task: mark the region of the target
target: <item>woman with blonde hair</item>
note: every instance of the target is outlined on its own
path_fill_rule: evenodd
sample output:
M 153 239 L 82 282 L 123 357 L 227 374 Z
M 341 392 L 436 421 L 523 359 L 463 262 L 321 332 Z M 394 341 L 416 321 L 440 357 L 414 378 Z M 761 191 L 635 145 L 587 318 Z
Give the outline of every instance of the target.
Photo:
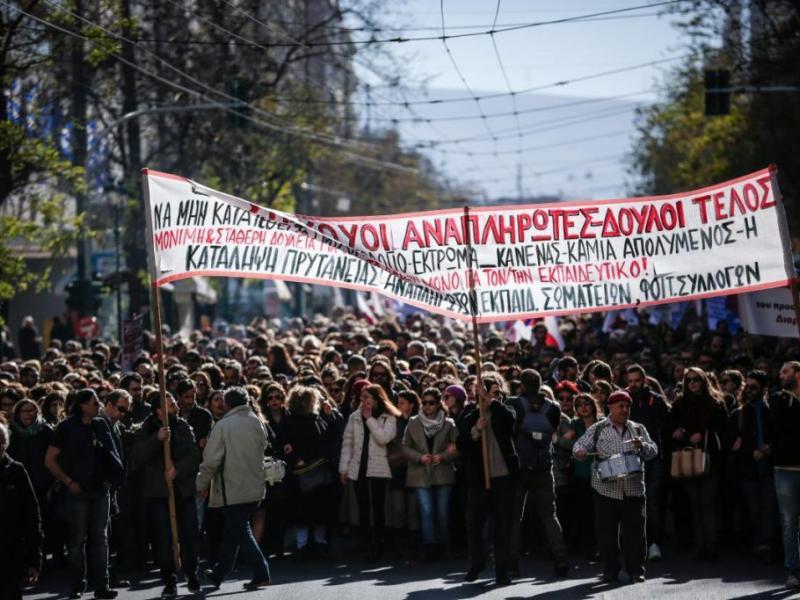
M 322 397 L 320 391 L 314 387 L 298 385 L 291 389 L 287 401 L 288 417 L 282 432 L 283 454 L 288 466 L 293 470 L 295 509 L 296 538 L 298 551 L 307 556 L 317 553 L 328 556 L 329 550 L 326 531 L 334 516 L 327 499 L 332 492 L 332 486 L 335 480 L 332 462 L 335 442 L 332 430 L 320 414 Z M 317 552 L 312 548 L 317 545 Z

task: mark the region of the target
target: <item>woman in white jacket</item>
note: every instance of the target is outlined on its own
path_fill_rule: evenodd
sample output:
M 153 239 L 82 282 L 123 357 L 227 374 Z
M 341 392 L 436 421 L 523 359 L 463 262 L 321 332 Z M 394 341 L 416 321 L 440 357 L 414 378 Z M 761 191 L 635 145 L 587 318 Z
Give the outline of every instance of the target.
M 348 479 L 354 482 L 358 501 L 360 530 L 366 547 L 368 562 L 374 562 L 380 558 L 385 519 L 384 513 L 386 492 L 391 473 L 386 454 L 386 445 L 396 437 L 396 417 L 400 414 L 397 408 L 391 403 L 382 387 L 378 385 L 368 385 L 362 389 L 359 396 L 360 410 L 353 412 L 350 416 L 344 432 L 339 469 L 342 482 L 346 486 Z

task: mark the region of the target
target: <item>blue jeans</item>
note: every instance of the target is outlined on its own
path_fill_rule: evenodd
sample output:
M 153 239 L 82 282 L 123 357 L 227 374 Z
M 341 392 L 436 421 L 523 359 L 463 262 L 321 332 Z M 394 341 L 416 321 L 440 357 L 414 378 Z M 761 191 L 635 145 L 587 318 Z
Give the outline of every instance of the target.
M 438 485 L 430 488 L 415 488 L 420 508 L 420 520 L 423 543 L 428 544 L 446 544 L 448 540 L 449 505 L 452 485 Z
M 85 591 L 87 583 L 86 579 L 87 563 L 87 539 L 89 546 L 89 558 L 91 562 L 91 573 L 95 589 L 107 588 L 109 583 L 108 562 L 108 528 L 110 504 L 110 495 L 106 489 L 74 495 L 68 493 L 66 500 L 67 513 L 69 520 L 69 534 L 68 557 L 72 591 Z
M 217 562 L 213 569 L 213 579 L 222 582 L 234 567 L 240 548 L 254 571 L 253 579 L 257 581 L 270 581 L 270 574 L 267 561 L 253 535 L 250 521 L 259 503 L 252 502 L 221 507 L 224 522 L 222 543 Z
M 785 555 L 785 564 L 787 569 L 792 572 L 800 571 L 800 528 L 798 524 L 800 517 L 800 471 L 795 471 L 776 468 L 774 472 L 776 494 L 780 511 L 782 530 L 782 536 Z

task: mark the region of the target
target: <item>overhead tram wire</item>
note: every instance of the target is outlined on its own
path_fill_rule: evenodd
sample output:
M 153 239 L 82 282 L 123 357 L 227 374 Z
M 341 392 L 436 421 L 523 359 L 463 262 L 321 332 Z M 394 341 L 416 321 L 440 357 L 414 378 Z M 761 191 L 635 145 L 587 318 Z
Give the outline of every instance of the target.
M 582 123 L 591 122 L 622 115 L 636 110 L 637 106 L 627 106 L 625 107 L 614 107 L 560 118 L 544 122 L 534 123 L 519 129 L 515 127 L 495 131 L 495 138 L 487 138 L 482 134 L 441 142 L 434 140 L 414 139 L 406 140 L 425 146 L 439 146 L 451 143 L 474 142 L 485 142 L 517 138 L 522 139 L 529 135 L 563 128 Z
M 614 69 L 603 71 L 569 79 L 526 88 L 514 91 L 514 95 L 518 95 L 566 86 L 571 84 L 605 77 L 685 59 L 693 55 L 688 53 L 681 55 L 648 61 Z M 417 105 L 435 105 L 474 101 L 476 97 L 470 96 L 454 98 L 443 98 L 412 101 L 408 104 Z M 503 98 L 509 96 L 509 92 L 495 92 L 476 96 L 480 100 Z M 329 101 L 305 100 L 309 103 L 326 104 L 347 104 L 362 105 L 366 103 L 357 101 Z M 302 98 L 277 96 L 274 100 L 292 102 L 304 102 Z M 402 105 L 398 102 L 387 102 L 385 103 L 372 103 L 372 106 L 384 105 L 389 106 Z
M 311 40 L 299 43 L 306 47 L 358 46 L 396 43 L 400 44 L 412 42 L 443 41 L 484 36 L 501 33 L 524 30 L 537 27 L 575 22 L 589 21 L 596 18 L 676 4 L 687 0 L 666 0 L 659 2 L 568 17 L 543 21 L 525 23 L 481 31 L 452 34 L 443 34 L 439 36 L 396 37 L 379 39 L 373 38 L 362 40 L 337 41 Z M 270 48 L 293 47 L 299 44 L 295 42 L 289 43 L 269 43 L 264 45 Z
M 580 143 L 606 138 L 618 137 L 624 135 L 629 135 L 634 132 L 628 129 L 623 130 L 618 130 L 591 136 L 536 146 L 527 147 L 522 149 L 521 152 L 525 153 Z M 470 151 L 476 156 L 505 156 L 520 153 L 519 149 L 510 151 Z M 460 152 L 450 149 L 444 150 L 434 146 L 426 148 L 428 150 L 448 154 L 464 154 Z
M 501 0 L 497 0 L 494 18 L 491 30 L 490 38 L 501 73 L 511 98 L 512 110 L 518 132 L 518 146 L 521 150 L 524 136 L 521 131 L 518 108 L 515 94 L 507 74 L 497 43 L 494 32 L 496 28 L 501 6 Z
M 240 14 L 259 26 L 269 29 L 285 39 L 289 39 L 293 41 L 297 40 L 281 31 L 277 31 L 267 23 L 257 18 L 247 11 L 243 9 L 236 7 L 226 0 L 222 0 L 225 4 L 235 9 Z M 446 135 L 436 126 L 429 124 L 433 132 L 438 136 L 450 142 Z M 415 110 L 410 106 L 403 104 L 404 108 L 413 116 L 418 117 Z M 362 62 L 361 64 L 374 72 L 374 67 L 366 63 Z M 335 64 L 340 68 L 344 68 L 336 60 Z M 474 158 L 470 157 L 476 165 Z M 401 91 L 406 101 L 404 92 Z M 354 55 L 353 60 L 357 60 Z
M 485 116 L 480 100 L 474 93 L 458 65 L 447 41 L 445 21 L 444 0 L 440 0 L 441 25 L 442 31 L 441 40 L 447 55 L 452 65 L 454 70 L 458 76 L 466 90 L 475 101 L 477 109 L 480 115 L 483 124 L 487 131 L 494 141 L 496 150 L 496 137 Z
M 226 105 L 221 101 L 210 97 L 205 94 L 180 83 L 167 79 L 140 66 L 111 51 L 110 53 L 116 60 L 153 79 L 172 88 L 177 89 L 216 105 L 222 110 L 259 126 L 275 131 L 301 136 L 318 142 L 341 147 L 343 156 L 350 160 L 375 168 L 411 172 L 416 172 L 416 169 L 359 154 L 352 148 L 359 145 L 338 138 L 296 127 L 288 127 L 259 119 Z M 169 69 L 199 86 L 223 98 L 228 102 L 237 104 L 254 112 L 272 118 L 272 114 L 202 82 L 170 63 L 151 51 L 132 42 L 123 36 L 115 33 L 95 22 L 85 18 L 49 0 L 45 0 L 46 3 L 104 32 L 121 41 L 132 44 L 144 52 L 152 55 Z M 61 32 L 97 45 L 99 41 L 32 14 L 12 4 L 7 0 L 0 0 L 4 4 L 33 20 Z

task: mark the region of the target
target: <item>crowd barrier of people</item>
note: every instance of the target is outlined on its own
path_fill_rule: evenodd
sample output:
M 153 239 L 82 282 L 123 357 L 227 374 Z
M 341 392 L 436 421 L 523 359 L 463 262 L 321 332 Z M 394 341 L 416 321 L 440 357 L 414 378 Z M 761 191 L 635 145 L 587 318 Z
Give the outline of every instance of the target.
M 600 314 L 563 320 L 564 349 L 554 348 L 545 325 L 535 325 L 531 340 L 513 341 L 508 333 L 485 326 L 480 334 L 481 373 L 478 381 L 473 336 L 465 324 L 418 314 L 371 324 L 339 309 L 328 317 L 282 321 L 254 320 L 248 327 L 220 325 L 213 332 L 195 332 L 187 339 L 167 334 L 164 355 L 166 391 L 159 390 L 155 338 L 146 332 L 144 350 L 124 372 L 120 348 L 98 341 L 86 345 L 65 335 L 41 349 L 30 320 L 17 348 L 5 341 L 0 349 L 0 555 L 11 576 L 0 581 L 0 597 L 14 598 L 41 577 L 67 577 L 71 599 L 93 590 L 95 598 L 112 598 L 154 567 L 159 570 L 165 599 L 177 597 L 180 574 L 190 593 L 221 585 L 239 561 L 253 574 L 244 587 L 253 591 L 271 583 L 270 563 L 282 560 L 324 560 L 345 551 L 370 563 L 463 559 L 468 582 L 478 580 L 491 564 L 498 586 L 520 577 L 522 557 L 551 561 L 554 579 L 566 577 L 575 560 L 596 561 L 599 576 L 610 585 L 644 581 L 647 561 L 660 561 L 666 552 L 691 552 L 698 561 L 716 561 L 733 552 L 749 553 L 765 563 L 784 562 L 787 587 L 799 587 L 798 522 L 800 511 L 800 348 L 796 342 L 729 334 L 723 322 L 712 332 L 698 319 L 687 319 L 675 331 L 647 320 L 608 332 Z M 181 560 L 173 555 L 168 487 L 172 487 Z

